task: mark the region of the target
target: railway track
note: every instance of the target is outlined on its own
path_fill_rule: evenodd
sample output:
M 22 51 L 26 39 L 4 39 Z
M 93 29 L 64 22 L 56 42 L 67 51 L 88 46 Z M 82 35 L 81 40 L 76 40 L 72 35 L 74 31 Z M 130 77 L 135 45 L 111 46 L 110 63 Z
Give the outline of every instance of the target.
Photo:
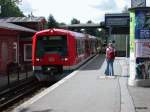
M 32 92 L 33 91 L 34 91 L 41 87 L 41 83 L 37 83 L 39 82 L 34 79 L 30 79 L 32 80 L 29 80 L 18 85 L 14 87 L 10 88 L 9 88 L 6 90 L 1 92 L 0 95 L 0 111 L 1 111 L 7 108 L 12 105 L 20 99 L 26 95 Z
M 34 77 L 34 79 L 32 78 L 27 81 L 21 82 L 23 83 L 18 83 L 19 85 L 12 87 L 9 88 L 4 90 L 5 91 L 0 91 L 0 112 L 2 111 L 6 112 L 5 111 L 7 112 L 8 109 L 8 112 L 9 112 L 9 108 L 14 108 L 12 107 L 11 106 L 15 105 L 20 102 L 23 98 L 25 98 L 29 96 L 30 98 L 30 95 L 35 94 L 36 91 L 45 89 L 46 88 L 52 85 L 58 81 L 54 82 L 43 82 L 39 83 L 39 81 L 37 81 Z M 64 73 L 60 75 L 60 79 L 58 80 L 60 80 L 72 72 L 66 72 L 68 73 Z

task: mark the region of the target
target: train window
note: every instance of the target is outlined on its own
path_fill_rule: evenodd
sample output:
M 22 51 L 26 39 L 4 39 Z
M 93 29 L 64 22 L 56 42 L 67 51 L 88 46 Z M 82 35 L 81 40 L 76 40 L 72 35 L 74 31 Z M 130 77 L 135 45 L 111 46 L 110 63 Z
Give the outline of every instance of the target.
M 77 55 L 78 53 L 79 55 L 79 43 L 77 39 L 76 44 Z
M 56 53 L 62 56 L 66 56 L 67 54 L 67 38 L 64 37 L 66 36 L 42 36 L 44 37 L 39 37 L 38 42 L 39 40 L 39 44 L 37 41 L 37 48 L 40 53 L 39 53 L 41 57 L 43 54 L 43 53 L 52 54 Z M 39 45 L 41 47 L 38 47 L 38 43 Z M 38 53 L 37 54 L 38 56 Z
M 44 54 L 44 49 L 43 40 L 40 38 L 38 39 L 37 40 L 36 53 L 37 58 L 38 57 L 42 57 Z
M 83 54 L 85 50 L 84 44 L 85 44 L 84 40 L 77 40 L 77 51 L 78 55 Z
M 82 53 L 86 52 L 85 51 L 85 40 L 82 40 L 81 47 L 82 45 Z
M 77 52 L 79 56 L 81 53 L 81 49 L 80 40 L 77 40 Z

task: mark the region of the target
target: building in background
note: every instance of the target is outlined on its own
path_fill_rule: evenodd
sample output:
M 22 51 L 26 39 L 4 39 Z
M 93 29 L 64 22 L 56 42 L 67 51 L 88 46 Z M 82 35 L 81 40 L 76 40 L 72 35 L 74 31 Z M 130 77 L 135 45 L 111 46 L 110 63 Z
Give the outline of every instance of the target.
M 32 49 L 32 37 L 36 31 L 43 30 L 46 23 L 46 22 L 45 18 L 41 17 L 10 17 L 8 18 L 0 18 L 0 74 L 6 74 L 7 66 L 8 64 L 13 63 L 17 63 L 22 65 L 27 63 L 31 63 Z

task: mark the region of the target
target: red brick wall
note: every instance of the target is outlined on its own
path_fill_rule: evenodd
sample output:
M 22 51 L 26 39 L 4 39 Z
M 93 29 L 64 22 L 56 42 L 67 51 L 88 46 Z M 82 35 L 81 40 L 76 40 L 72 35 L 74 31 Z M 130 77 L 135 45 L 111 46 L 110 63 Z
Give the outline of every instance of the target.
M 7 64 L 13 61 L 13 54 L 14 50 L 13 46 L 14 47 L 13 43 L 16 42 L 17 42 L 18 33 L 15 31 L 3 29 L 0 29 L 0 73 L 5 74 L 6 72 L 6 70 Z

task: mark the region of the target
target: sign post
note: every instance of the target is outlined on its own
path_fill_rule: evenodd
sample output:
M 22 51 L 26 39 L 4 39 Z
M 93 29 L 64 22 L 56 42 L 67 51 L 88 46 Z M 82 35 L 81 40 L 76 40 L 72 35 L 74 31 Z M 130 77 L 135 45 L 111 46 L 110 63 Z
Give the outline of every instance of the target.
M 1 4 L 0 6 L 0 15 L 1 13 Z

